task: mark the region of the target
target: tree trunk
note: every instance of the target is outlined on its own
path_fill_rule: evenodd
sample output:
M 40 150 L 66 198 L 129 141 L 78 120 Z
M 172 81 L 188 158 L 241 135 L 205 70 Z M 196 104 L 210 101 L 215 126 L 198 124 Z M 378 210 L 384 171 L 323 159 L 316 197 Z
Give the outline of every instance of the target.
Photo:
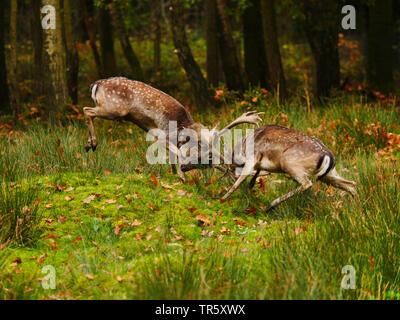
M 40 15 L 41 5 L 40 1 L 31 1 L 31 37 L 33 46 L 34 72 L 33 81 L 34 79 L 34 89 L 36 96 L 41 96 L 43 93 L 43 65 L 42 61 L 43 55 L 43 46 L 42 29 Z
M 170 23 L 174 45 L 180 62 L 185 71 L 192 88 L 195 99 L 198 106 L 204 108 L 213 104 L 207 85 L 200 68 L 194 59 L 186 37 L 185 26 L 183 18 L 184 13 L 182 1 L 180 0 L 172 0 L 169 10 L 170 19 Z
M 369 9 L 368 34 L 367 72 L 367 81 L 368 85 L 371 89 L 378 90 L 382 92 L 390 92 L 393 88 L 393 64 L 392 47 L 393 37 L 392 4 L 392 0 L 380 0 L 370 4 Z
M 262 21 L 264 36 L 265 50 L 268 61 L 268 68 L 270 76 L 270 81 L 271 87 L 277 89 L 279 85 L 279 92 L 281 96 L 287 96 L 286 83 L 281 58 L 277 34 L 276 21 L 276 14 L 275 9 L 274 0 L 261 0 L 261 9 Z
M 116 61 L 114 48 L 113 33 L 110 13 L 107 5 L 107 8 L 99 8 L 99 25 L 100 43 L 102 63 L 102 73 L 104 77 L 116 76 L 117 70 Z
M 4 33 L 5 27 L 5 9 L 4 11 L 6 5 L 5 1 L 1 1 L 0 6 L 0 112 L 7 112 L 9 109 L 9 96 L 7 82 L 6 57 L 5 59 L 5 38 Z
M 230 25 L 229 19 L 226 11 L 226 7 L 225 0 L 217 0 L 217 6 L 219 17 L 219 30 L 218 34 L 220 46 L 223 69 L 225 74 L 225 78 L 228 89 L 231 90 L 243 91 L 244 87 L 243 83 L 241 66 L 237 54 L 237 50 L 234 41 L 232 37 L 232 31 Z
M 10 98 L 11 106 L 13 114 L 13 119 L 14 125 L 17 121 L 20 108 L 20 97 L 17 76 L 17 28 L 18 6 L 18 1 L 10 0 L 10 39 L 9 60 L 10 58 L 8 75 L 10 80 L 9 85 Z
M 340 87 L 340 69 L 338 45 L 338 26 L 341 24 L 338 16 L 339 10 L 337 1 L 333 0 L 327 0 L 323 2 L 316 0 L 302 2 L 303 10 L 306 17 L 304 24 L 305 31 L 310 45 L 315 63 L 315 78 L 316 96 L 321 97 L 329 96 L 331 89 Z
M 161 16 L 161 5 L 162 5 L 160 0 L 150 0 L 151 8 L 151 21 L 152 25 L 153 49 L 153 72 L 155 73 L 159 71 L 161 63 L 161 22 L 160 24 Z
M 207 77 L 208 85 L 213 87 L 217 87 L 220 81 L 219 72 L 220 68 L 219 63 L 220 58 L 219 57 L 218 30 L 218 18 L 219 20 L 216 3 L 216 0 L 205 0 L 205 10 L 204 14 L 205 18 L 205 24 L 207 52 Z
M 73 104 L 76 105 L 78 104 L 78 85 L 79 63 L 79 58 L 77 49 L 76 44 L 75 31 L 73 26 L 72 17 L 71 4 L 71 0 L 64 0 L 64 22 L 65 30 L 66 50 L 67 54 L 66 58 L 67 66 L 67 81 L 69 93 Z
M 96 43 L 96 38 L 95 29 L 94 18 L 90 16 L 89 15 L 88 9 L 87 5 L 86 0 L 80 0 L 80 6 L 86 29 L 89 39 L 90 44 L 95 62 L 98 74 L 101 78 L 102 74 L 102 68 L 100 56 Z
M 45 71 L 43 76 L 44 80 L 44 85 L 46 97 L 46 103 L 47 113 L 51 118 L 57 112 L 59 111 L 59 107 L 67 103 L 68 101 L 68 91 L 66 81 L 65 56 L 62 35 L 62 29 L 60 26 L 61 19 L 60 6 L 60 0 L 42 0 L 42 6 L 49 5 L 53 6 L 56 10 L 56 29 L 43 29 L 43 60 Z
M 120 2 L 113 3 L 111 12 L 115 29 L 126 59 L 136 80 L 140 80 L 144 79 L 142 70 L 140 62 L 130 43 L 129 38 L 124 25 L 123 16 L 120 7 Z
M 270 82 L 268 68 L 268 64 L 264 44 L 264 35 L 261 27 L 262 23 L 260 11 L 260 0 L 251 0 L 243 15 L 243 28 L 244 44 L 245 64 L 245 68 L 248 82 L 253 86 L 262 86 L 260 87 L 271 89 L 269 84 Z

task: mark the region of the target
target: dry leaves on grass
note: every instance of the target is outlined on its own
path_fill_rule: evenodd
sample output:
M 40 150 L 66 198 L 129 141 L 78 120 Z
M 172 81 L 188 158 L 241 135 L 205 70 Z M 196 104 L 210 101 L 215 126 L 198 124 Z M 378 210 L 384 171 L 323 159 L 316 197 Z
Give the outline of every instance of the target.
M 94 194 L 93 194 L 87 198 L 83 200 L 83 203 L 88 204 L 95 199 L 96 195 Z
M 86 278 L 90 280 L 93 280 L 94 278 L 93 274 L 87 273 L 89 274 L 85 274 Z
M 233 231 L 232 230 L 225 228 L 227 227 L 222 227 L 220 231 L 221 233 L 225 234 L 229 234 Z
M 198 215 L 197 214 L 196 219 L 198 222 L 199 226 L 209 226 L 211 224 L 209 218 L 204 215 Z

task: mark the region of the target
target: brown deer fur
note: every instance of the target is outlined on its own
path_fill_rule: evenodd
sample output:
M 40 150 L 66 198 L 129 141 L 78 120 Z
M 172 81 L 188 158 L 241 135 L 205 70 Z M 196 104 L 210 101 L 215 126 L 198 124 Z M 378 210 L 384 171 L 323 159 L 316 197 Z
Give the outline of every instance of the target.
M 357 196 L 356 187 L 356 182 L 346 180 L 339 176 L 335 168 L 335 161 L 332 153 L 322 142 L 317 139 L 296 131 L 277 125 L 265 125 L 254 131 L 254 133 L 243 138 L 241 142 L 235 146 L 232 169 L 239 167 L 243 167 L 242 173 L 232 187 L 223 198 L 224 200 L 231 195 L 249 175 L 256 171 L 250 184 L 250 189 L 254 184 L 259 172 L 262 170 L 279 173 L 286 173 L 300 184 L 300 187 L 273 201 L 268 209 L 272 209 L 280 203 L 298 193 L 306 190 L 312 186 L 310 176 L 315 176 L 323 182 L 351 193 L 353 196 Z M 246 140 L 254 138 L 254 157 L 250 154 L 246 154 Z M 240 163 L 238 155 L 239 151 L 243 157 L 244 163 Z

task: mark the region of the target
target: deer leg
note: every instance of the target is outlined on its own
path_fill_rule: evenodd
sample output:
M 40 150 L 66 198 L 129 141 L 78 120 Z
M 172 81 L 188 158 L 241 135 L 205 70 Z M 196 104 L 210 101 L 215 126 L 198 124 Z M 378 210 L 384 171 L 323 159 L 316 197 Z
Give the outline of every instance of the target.
M 172 173 L 174 174 L 178 174 L 177 173 L 176 165 L 175 164 L 171 164 Z
M 236 181 L 229 191 L 226 193 L 222 199 L 226 199 L 234 192 L 235 192 L 245 179 L 253 172 L 254 168 L 254 164 L 249 162 L 244 166 L 244 167 L 242 172 L 240 176 Z
M 282 202 L 299 193 L 304 191 L 308 189 L 312 186 L 312 183 L 306 175 L 298 176 L 298 177 L 291 175 L 295 180 L 301 184 L 301 186 L 300 186 L 294 190 L 274 200 L 266 211 L 268 212 L 269 211 L 273 209 Z
M 257 169 L 257 170 L 250 182 L 249 186 L 249 190 L 251 190 L 254 186 L 256 182 L 256 180 L 258 176 L 260 173 L 261 169 Z
M 343 190 L 349 192 L 354 198 L 358 198 L 358 194 L 356 188 L 356 183 L 352 181 L 347 180 L 341 177 L 337 172 L 335 168 L 333 168 L 325 177 L 320 180 L 327 184 Z
M 93 108 L 85 107 L 84 109 L 83 107 L 84 115 L 89 131 L 89 136 L 87 144 L 85 147 L 86 152 L 88 152 L 91 148 L 94 152 L 95 151 L 97 146 L 97 138 L 94 127 L 93 122 L 94 117 L 96 117 L 96 109 L 98 108 Z
M 163 146 L 169 151 L 170 151 L 177 156 L 177 159 L 178 165 L 172 164 L 173 171 L 175 166 L 175 168 L 179 176 L 183 183 L 186 183 L 187 179 L 186 180 L 186 176 L 184 173 L 181 169 L 181 162 L 182 164 L 181 157 L 181 153 L 180 151 L 175 145 L 171 144 L 166 140 L 158 140 L 159 143 Z

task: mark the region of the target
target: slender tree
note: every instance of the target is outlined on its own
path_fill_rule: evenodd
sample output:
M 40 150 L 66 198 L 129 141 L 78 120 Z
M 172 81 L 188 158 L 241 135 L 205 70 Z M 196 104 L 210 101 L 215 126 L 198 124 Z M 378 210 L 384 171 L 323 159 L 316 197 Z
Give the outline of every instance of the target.
M 68 102 L 68 93 L 66 77 L 65 56 L 64 47 L 62 37 L 62 29 L 59 25 L 61 20 L 60 0 L 42 0 L 42 6 L 49 5 L 53 6 L 55 8 L 56 18 L 56 28 L 43 29 L 43 60 L 44 72 L 43 76 L 44 82 L 44 90 L 46 97 L 46 106 L 48 115 L 53 116 L 55 112 L 59 112 L 59 107 Z
M 161 31 L 162 33 L 161 24 L 161 7 L 162 5 L 161 0 L 150 0 L 150 4 L 151 6 L 150 10 L 151 16 L 152 34 L 153 40 L 153 71 L 156 72 L 159 70 L 161 63 Z
M 98 25 L 99 29 L 100 41 L 102 68 L 102 73 L 104 77 L 116 76 L 117 68 L 114 48 L 113 31 L 109 9 L 109 4 L 108 0 L 105 7 L 99 7 L 99 21 Z
M 1 0 L 0 5 L 0 112 L 7 112 L 9 107 L 9 96 L 7 82 L 7 72 L 6 68 L 5 49 L 5 39 L 4 35 L 5 25 L 5 10 L 6 2 Z
M 218 32 L 221 54 L 221 58 L 226 82 L 228 89 L 232 90 L 243 91 L 244 87 L 243 74 L 241 69 L 240 62 L 238 58 L 236 46 L 232 36 L 232 32 L 227 11 L 225 0 L 217 0 L 217 7 L 219 15 L 219 32 Z
M 67 83 L 70 96 L 73 104 L 76 105 L 78 104 L 78 85 L 79 63 L 79 57 L 77 49 L 76 44 L 75 32 L 72 20 L 71 0 L 64 0 L 64 19 L 66 47 L 67 77 Z
M 205 15 L 205 31 L 206 35 L 207 55 L 207 77 L 208 85 L 214 87 L 218 86 L 220 78 L 219 73 L 220 68 L 219 63 L 220 58 L 219 54 L 218 31 L 218 18 L 219 20 L 217 9 L 216 0 L 205 0 L 204 17 Z
M 299 2 L 305 15 L 304 26 L 304 30 L 311 48 L 312 53 L 315 64 L 315 71 L 316 75 L 315 80 L 316 93 L 318 97 L 328 96 L 332 88 L 339 88 L 340 84 L 340 68 L 338 46 L 338 27 L 340 24 L 338 13 L 339 14 L 338 2 L 335 0 L 327 0 L 322 2 L 318 0 L 303 0 Z
M 265 50 L 268 62 L 268 67 L 270 78 L 271 87 L 276 88 L 279 86 L 279 92 L 281 96 L 287 96 L 286 83 L 281 58 L 277 34 L 276 20 L 276 16 L 274 0 L 261 0 L 261 9 L 262 23 L 264 35 Z
M 180 62 L 185 71 L 192 88 L 192 89 L 197 105 L 204 108 L 213 104 L 211 99 L 209 90 L 208 90 L 206 81 L 199 67 L 194 58 L 186 37 L 185 27 L 184 18 L 183 20 L 184 12 L 183 4 L 181 0 L 172 0 L 169 9 L 170 25 L 174 44 Z
M 88 34 L 90 46 L 91 47 L 97 70 L 99 76 L 102 76 L 102 67 L 101 60 L 98 48 L 96 42 L 96 35 L 95 28 L 94 17 L 89 15 L 88 5 L 87 4 L 87 0 L 78 0 L 80 1 L 80 5 L 81 11 L 85 24 L 87 34 Z
M 20 106 L 20 98 L 18 82 L 17 75 L 17 22 L 18 12 L 18 1 L 10 0 L 10 43 L 9 58 L 10 58 L 8 74 L 9 76 L 9 86 L 10 98 L 11 106 L 13 114 L 14 124 L 16 123 L 18 117 Z
M 250 0 L 248 5 L 243 14 L 243 27 L 244 45 L 245 65 L 245 69 L 248 82 L 253 86 L 259 86 L 270 89 L 270 83 L 267 58 L 265 53 L 263 29 L 259 27 L 262 23 L 260 11 L 260 0 Z
M 134 76 L 138 80 L 143 80 L 144 78 L 142 68 L 139 60 L 130 43 L 128 34 L 125 27 L 123 19 L 123 15 L 121 11 L 121 1 L 113 2 L 111 11 L 113 23 L 115 27 L 115 31 L 120 42 L 123 52 L 128 63 Z
M 33 48 L 34 70 L 33 81 L 34 79 L 34 89 L 37 96 L 43 95 L 43 73 L 42 75 L 43 67 L 42 61 L 43 55 L 43 48 L 42 29 L 40 15 L 41 5 L 40 1 L 32 0 L 30 4 L 31 6 L 30 10 L 31 14 L 31 36 Z
M 384 92 L 392 91 L 393 87 L 393 53 L 392 49 L 393 35 L 392 4 L 392 0 L 381 0 L 370 3 L 369 8 L 368 34 L 367 55 L 367 81 L 370 88 Z

